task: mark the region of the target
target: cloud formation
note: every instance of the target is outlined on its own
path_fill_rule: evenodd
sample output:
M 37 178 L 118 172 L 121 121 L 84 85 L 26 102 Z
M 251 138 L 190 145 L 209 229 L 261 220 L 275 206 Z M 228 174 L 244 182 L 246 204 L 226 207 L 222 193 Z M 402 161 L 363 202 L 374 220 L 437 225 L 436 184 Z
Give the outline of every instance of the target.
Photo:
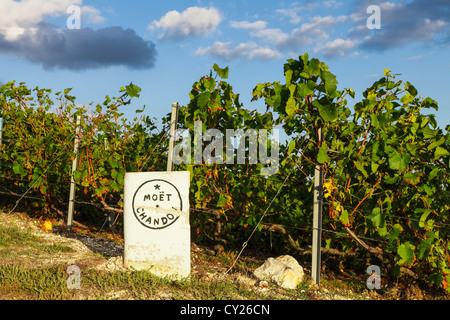
M 281 56 L 280 52 L 269 48 L 260 46 L 253 42 L 241 43 L 237 46 L 233 46 L 231 42 L 224 42 L 216 41 L 213 45 L 205 48 L 200 48 L 196 50 L 195 54 L 200 55 L 208 55 L 215 58 L 219 58 L 228 61 L 241 59 L 246 60 L 269 60 L 275 58 L 277 58 Z
M 222 15 L 216 8 L 212 7 L 208 8 L 194 7 L 190 7 L 181 13 L 175 10 L 167 12 L 163 17 L 158 20 L 154 20 L 147 28 L 151 30 L 159 30 L 158 40 L 182 40 L 192 36 L 208 35 L 211 32 L 215 30 L 222 20 Z
M 0 54 L 9 54 L 22 57 L 31 62 L 40 64 L 47 69 L 55 68 L 77 70 L 122 65 L 132 69 L 154 67 L 156 52 L 155 46 L 152 42 L 143 40 L 134 30 L 117 27 L 100 28 L 96 30 L 88 27 L 77 29 L 62 28 L 46 22 L 46 16 L 69 16 L 66 9 L 72 5 L 79 5 L 81 10 L 81 17 L 82 23 L 101 23 L 105 20 L 97 9 L 89 6 L 81 6 L 83 0 L 44 0 L 40 1 L 24 0 L 19 2 L 10 0 L 1 0 L 0 5 L 0 12 L 9 12 L 0 19 Z
M 329 41 L 323 44 L 318 44 L 313 50 L 314 53 L 320 52 L 325 58 L 331 58 L 342 57 L 346 56 L 349 51 L 355 48 L 358 43 L 357 40 L 337 38 L 331 41 Z M 358 55 L 358 53 L 353 53 L 353 55 Z
M 150 68 L 154 66 L 156 52 L 154 43 L 145 41 L 132 30 L 119 27 L 111 27 L 94 30 L 90 28 L 72 29 L 59 29 L 52 24 L 40 23 L 34 31 L 27 31 L 15 40 L 10 42 L 5 36 L 0 36 L 0 53 L 14 54 L 23 57 L 32 62 L 42 64 L 45 69 L 59 68 L 64 69 L 77 70 L 122 65 L 132 69 L 145 68 Z
M 338 24 L 348 20 L 347 16 L 314 16 L 306 22 L 293 29 L 289 33 L 277 28 L 268 28 L 268 23 L 262 20 L 252 21 L 229 21 L 230 28 L 247 31 L 250 37 L 257 41 L 252 40 L 234 45 L 230 42 L 225 42 L 217 41 L 211 46 L 204 48 L 199 48 L 194 53 L 198 55 L 206 55 L 228 61 L 240 59 L 247 60 L 264 60 L 277 59 L 281 57 L 283 52 L 293 52 L 297 53 L 307 50 L 307 46 L 315 44 L 317 48 L 327 52 L 328 57 L 334 54 L 341 56 L 354 47 L 357 41 L 339 39 L 339 41 L 330 41 L 325 44 L 323 43 L 329 39 L 329 34 L 328 30 Z M 345 45 L 336 52 L 335 47 L 341 44 Z
M 0 12 L 3 13 L 0 20 L 0 33 L 3 34 L 6 40 L 13 41 L 26 32 L 36 30 L 36 25 L 45 21 L 46 16 L 58 16 L 67 15 L 67 9 L 71 6 L 78 6 L 81 10 L 83 21 L 93 23 L 101 23 L 105 21 L 98 9 L 90 6 L 82 6 L 82 0 L 43 0 L 39 1 L 29 0 L 16 1 L 10 0 L 2 0 L 0 3 Z
M 306 46 L 324 41 L 329 39 L 329 35 L 328 30 L 334 27 L 334 26 L 347 20 L 347 16 L 339 16 L 335 17 L 331 16 L 314 16 L 306 23 L 301 24 L 299 27 L 292 29 L 290 33 L 285 32 L 278 28 L 267 28 L 267 23 L 263 21 L 249 22 L 248 21 L 234 22 L 230 24 L 233 28 L 250 30 L 249 35 L 267 44 L 275 47 L 277 51 L 294 51 L 305 50 Z
M 364 40 L 360 42 L 359 47 L 366 50 L 377 51 L 383 51 L 409 43 L 431 42 L 442 43 L 450 42 L 450 6 L 448 0 L 435 0 L 431 2 L 424 0 L 415 0 L 407 2 L 396 3 L 385 1 L 380 1 L 366 0 L 368 1 L 358 2 L 355 11 L 351 16 L 355 26 L 349 32 L 349 36 Z M 366 26 L 366 22 L 369 15 L 366 12 L 366 8 L 370 5 L 377 5 L 380 7 L 381 19 L 381 28 L 376 30 L 369 30 Z

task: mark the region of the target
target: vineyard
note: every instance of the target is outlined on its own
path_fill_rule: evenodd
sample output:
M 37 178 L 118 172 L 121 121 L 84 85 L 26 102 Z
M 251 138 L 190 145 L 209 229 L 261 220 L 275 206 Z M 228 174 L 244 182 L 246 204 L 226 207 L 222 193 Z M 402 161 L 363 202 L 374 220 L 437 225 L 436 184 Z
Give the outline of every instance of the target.
M 431 111 L 439 108 L 432 98 L 423 98 L 411 83 L 401 80 L 389 70 L 384 70 L 384 76 L 363 93 L 363 98 L 351 108 L 347 106 L 347 99 L 356 97 L 353 89 L 338 90 L 338 82 L 325 63 L 304 54 L 297 59 L 289 59 L 284 65 L 285 82 L 260 83 L 255 86 L 252 100 L 263 100 L 266 112 L 246 109 L 227 80 L 229 69 L 214 65 L 210 73 L 194 83 L 189 93 L 190 103 L 179 108 L 177 126 L 188 130 L 194 147 L 194 121 L 202 121 L 204 131 L 210 128 L 218 129 L 225 137 L 227 129 L 282 130 L 289 138 L 288 142 L 279 144 L 277 173 L 269 175 L 260 174 L 271 164 L 259 163 L 228 161 L 223 163 L 177 164 L 173 169 L 191 171 L 190 199 L 192 239 L 196 242 L 212 243 L 237 249 L 253 234 L 247 246 L 306 255 L 311 245 L 313 206 L 314 168 L 319 165 L 323 171 L 323 219 L 322 252 L 339 255 L 348 262 L 348 266 L 364 273 L 368 265 L 380 265 L 383 276 L 396 278 L 405 275 L 421 279 L 435 287 L 449 289 L 450 273 L 450 145 L 450 126 L 439 128 Z M 162 127 L 158 129 L 157 120 L 145 115 L 145 109 L 137 110 L 135 119 L 126 119 L 122 110 L 139 96 L 141 89 L 135 83 L 121 88 L 117 97 L 106 97 L 100 105 L 79 106 L 68 89 L 53 94 L 50 89 L 28 88 L 25 83 L 8 82 L 0 87 L 0 117 L 3 121 L 0 155 L 0 203 L 11 211 L 21 210 L 42 218 L 67 218 L 76 122 L 76 117 L 81 117 L 78 164 L 74 176 L 76 183 L 75 220 L 89 221 L 96 225 L 102 225 L 107 217 L 112 217 L 111 224 L 121 231 L 123 208 L 122 196 L 124 172 L 166 171 L 170 114 L 162 119 Z M 226 150 L 215 147 L 214 155 L 224 155 Z M 204 146 L 210 146 L 212 142 L 202 140 Z

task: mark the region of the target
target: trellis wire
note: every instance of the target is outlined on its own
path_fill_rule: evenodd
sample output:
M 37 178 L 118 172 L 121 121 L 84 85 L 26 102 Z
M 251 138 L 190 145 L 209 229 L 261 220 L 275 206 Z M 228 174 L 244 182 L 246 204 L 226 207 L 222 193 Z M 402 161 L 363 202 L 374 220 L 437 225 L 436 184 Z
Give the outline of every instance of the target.
M 275 195 L 272 199 L 271 201 L 264 212 L 259 221 L 246 241 L 244 242 L 240 251 L 236 257 L 232 264 L 229 268 L 222 276 L 222 277 L 229 273 L 234 266 L 244 250 L 253 235 L 256 231 L 259 226 L 262 222 L 263 218 L 266 216 L 267 212 L 271 206 L 275 199 L 276 199 L 287 180 L 290 176 L 292 172 L 292 170 L 285 179 Z

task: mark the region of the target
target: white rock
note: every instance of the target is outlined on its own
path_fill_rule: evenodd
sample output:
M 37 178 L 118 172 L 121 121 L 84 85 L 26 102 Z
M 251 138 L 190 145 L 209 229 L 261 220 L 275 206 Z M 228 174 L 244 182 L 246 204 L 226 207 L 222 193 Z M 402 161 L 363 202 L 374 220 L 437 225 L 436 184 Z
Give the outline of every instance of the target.
M 297 285 L 303 281 L 304 273 L 303 269 L 296 260 L 296 259 L 288 255 L 284 255 L 276 258 L 270 258 L 265 261 L 263 265 L 258 268 L 254 271 L 254 275 L 260 280 L 272 281 L 283 288 L 288 289 L 295 289 Z

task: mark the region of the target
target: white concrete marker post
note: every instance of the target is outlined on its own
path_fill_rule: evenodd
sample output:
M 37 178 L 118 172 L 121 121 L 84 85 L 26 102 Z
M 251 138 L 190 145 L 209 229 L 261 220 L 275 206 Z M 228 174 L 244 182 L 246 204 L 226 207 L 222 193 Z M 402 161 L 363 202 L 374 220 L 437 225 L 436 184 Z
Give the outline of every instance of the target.
M 190 234 L 189 211 L 189 195 L 190 173 L 186 171 L 178 171 L 174 172 L 150 172 L 126 173 L 124 181 L 124 266 L 138 270 L 146 269 L 158 276 L 178 279 L 190 276 L 191 267 L 190 260 Z

